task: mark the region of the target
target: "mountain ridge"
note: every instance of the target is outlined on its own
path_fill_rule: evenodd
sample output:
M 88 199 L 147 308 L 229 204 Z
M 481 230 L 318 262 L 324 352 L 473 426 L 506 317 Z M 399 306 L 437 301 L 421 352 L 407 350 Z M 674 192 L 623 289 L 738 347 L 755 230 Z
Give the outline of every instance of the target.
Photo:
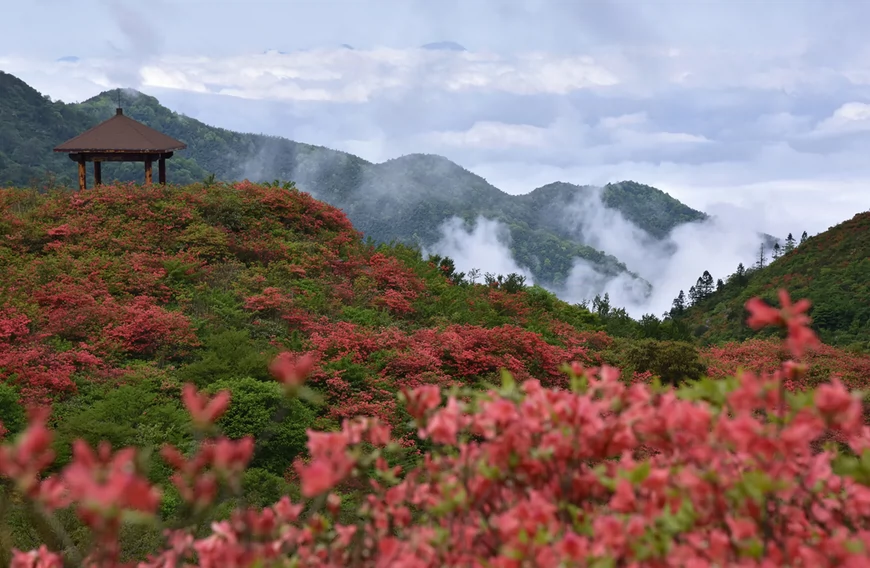
M 439 239 L 444 222 L 457 217 L 469 224 L 482 217 L 503 223 L 508 229 L 510 249 L 518 265 L 528 268 L 537 282 L 559 285 L 571 271 L 576 257 L 590 262 L 607 277 L 625 273 L 640 281 L 620 260 L 583 242 L 568 231 L 558 231 L 547 216 L 536 215 L 526 207 L 546 192 L 547 185 L 523 195 L 508 194 L 462 166 L 440 155 L 413 153 L 375 164 L 349 153 L 269 135 L 236 132 L 207 124 L 163 107 L 156 98 L 136 91 L 126 91 L 125 114 L 189 145 L 168 162 L 168 177 L 171 183 L 188 184 L 207 178 L 211 174 L 222 180 L 247 179 L 257 182 L 279 179 L 292 180 L 315 197 L 342 209 L 363 233 L 380 242 L 398 241 L 429 247 Z M 51 147 L 110 117 L 117 105 L 115 90 L 103 92 L 80 103 L 68 104 L 48 99 L 16 77 L 0 72 L 0 91 L 6 104 L 0 104 L 0 122 L 7 134 L 0 137 L 0 184 L 40 185 L 33 180 L 51 178 L 54 184 L 72 183 L 73 169 L 66 156 L 50 156 Z M 670 229 L 682 223 L 706 219 L 706 215 L 683 204 L 657 189 L 631 181 L 605 186 L 604 194 L 626 217 L 656 238 L 663 238 Z M 142 181 L 140 168 L 132 164 L 107 164 L 103 171 L 103 180 Z M 557 182 L 565 196 L 581 187 Z M 16 105 L 31 110 L 21 117 Z M 14 98 L 6 96 L 7 91 L 18 93 Z M 668 206 L 655 206 L 659 200 Z

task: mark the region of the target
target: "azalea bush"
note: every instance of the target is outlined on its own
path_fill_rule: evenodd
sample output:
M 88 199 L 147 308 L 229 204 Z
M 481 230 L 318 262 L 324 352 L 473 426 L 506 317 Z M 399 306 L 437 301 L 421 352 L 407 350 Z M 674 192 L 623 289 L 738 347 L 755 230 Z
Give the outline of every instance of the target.
M 198 436 L 191 448 L 163 447 L 160 458 L 172 468 L 171 487 L 184 501 L 185 515 L 165 528 L 166 545 L 138 566 L 540 566 L 866 566 L 870 558 L 870 429 L 864 423 L 862 393 L 850 391 L 836 379 L 805 391 L 785 388 L 808 373 L 803 357 L 818 341 L 808 325 L 806 300 L 792 304 L 783 290 L 778 310 L 754 298 L 747 303 L 751 327 L 782 326 L 791 358 L 772 373 L 741 372 L 732 377 L 695 381 L 678 388 L 620 381 L 618 370 L 607 366 L 587 368 L 576 362 L 565 367 L 569 388 L 547 388 L 533 378 L 517 383 L 506 371 L 501 386 L 484 390 L 421 384 L 399 396 L 420 442 L 417 448 L 396 442 L 384 420 L 360 417 L 345 420 L 339 431 L 308 431 L 308 454 L 293 467 L 302 495 L 294 500 L 287 494 L 265 509 L 236 504 L 235 510 L 205 526 L 209 513 L 241 493 L 241 480 L 254 454 L 254 438 L 227 439 L 215 427 L 232 402 L 228 389 L 209 396 L 188 384 L 181 396 Z M 160 505 L 169 488 L 149 484 L 135 450 L 74 442 L 72 461 L 56 474 L 42 475 L 54 460 L 45 409 L 31 409 L 28 427 L 0 448 L 4 511 L 14 503 L 26 503 L 47 544 L 28 552 L 12 551 L 12 567 L 120 566 L 119 531 L 129 523 L 161 524 Z M 305 381 L 315 370 L 315 359 L 281 354 L 269 368 L 289 399 L 316 397 Z M 92 532 L 91 550 L 79 550 L 59 528 L 55 515 L 71 509 Z M 349 515 L 344 498 L 363 494 Z

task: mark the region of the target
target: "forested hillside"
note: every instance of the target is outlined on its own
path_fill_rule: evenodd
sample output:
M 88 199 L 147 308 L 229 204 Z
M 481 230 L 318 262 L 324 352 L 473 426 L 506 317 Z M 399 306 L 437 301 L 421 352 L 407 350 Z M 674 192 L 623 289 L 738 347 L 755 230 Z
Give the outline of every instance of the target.
M 743 340 L 753 333 L 743 322 L 745 301 L 752 296 L 760 296 L 772 300 L 780 287 L 786 287 L 797 295 L 810 299 L 814 303 L 811 312 L 814 327 L 824 342 L 834 345 L 846 346 L 865 351 L 870 350 L 870 213 L 860 213 L 851 219 L 817 235 L 800 240 L 792 238 L 783 248 L 783 253 L 765 264 L 738 271 L 727 279 L 724 286 L 687 312 L 687 320 L 701 340 L 714 343 L 731 340 Z
M 439 226 L 455 216 L 472 223 L 480 216 L 501 221 L 507 227 L 511 250 L 517 263 L 529 269 L 538 282 L 558 285 L 569 273 L 576 258 L 587 259 L 604 274 L 615 275 L 628 270 L 620 260 L 588 246 L 581 235 L 554 224 L 551 212 L 571 203 L 582 204 L 589 194 L 588 188 L 556 183 L 522 196 L 510 196 L 475 174 L 440 156 L 413 154 L 375 165 L 350 154 L 270 136 L 238 133 L 210 126 L 168 110 L 153 97 L 127 90 L 122 97 L 125 114 L 188 144 L 188 149 L 177 153 L 167 164 L 169 180 L 181 184 L 195 183 L 213 175 L 218 180 L 266 181 L 292 179 L 300 188 L 345 211 L 356 227 L 378 242 L 398 241 L 418 246 L 430 246 L 441 237 Z M 106 92 L 77 105 L 52 102 L 14 76 L 0 72 L 0 184 L 39 187 L 70 184 L 77 172 L 67 157 L 50 152 L 54 146 L 112 116 L 117 103 L 117 91 Z M 682 223 L 700 220 L 706 217 L 656 189 L 630 181 L 605 186 L 601 200 L 658 239 L 664 237 L 670 229 Z M 140 164 L 105 164 L 103 171 L 104 180 L 142 181 Z

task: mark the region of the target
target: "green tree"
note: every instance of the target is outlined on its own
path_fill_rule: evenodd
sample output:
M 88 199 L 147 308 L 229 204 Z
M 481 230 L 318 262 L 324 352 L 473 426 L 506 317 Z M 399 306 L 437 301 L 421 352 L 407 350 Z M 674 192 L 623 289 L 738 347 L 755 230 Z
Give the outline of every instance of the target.
M 685 292 L 681 289 L 678 295 L 673 301 L 672 306 L 670 313 L 671 317 L 678 317 L 683 315 L 687 307 Z
M 661 339 L 661 328 L 662 322 L 654 314 L 644 314 L 639 321 L 639 327 L 642 337 L 652 339 Z
M 764 243 L 761 243 L 759 250 L 758 259 L 756 263 L 756 269 L 763 269 L 766 264 L 766 256 Z
M 602 297 L 598 293 L 592 301 L 592 311 L 600 316 L 600 317 L 605 318 L 610 314 L 611 309 L 611 305 L 608 292 Z
M 0 422 L 7 432 L 7 436 L 15 435 L 22 431 L 27 425 L 27 419 L 25 411 L 19 400 L 19 393 L 12 385 L 5 383 L 0 383 Z
M 306 431 L 313 423 L 316 414 L 299 399 L 286 399 L 279 383 L 272 381 L 262 381 L 249 377 L 219 381 L 210 386 L 211 393 L 227 388 L 232 394 L 232 402 L 227 412 L 217 423 L 230 439 L 238 439 L 248 435 L 257 436 L 252 466 L 262 468 L 281 477 L 292 463 L 296 456 L 305 451 Z
M 785 247 L 784 251 L 786 255 L 793 250 L 796 245 L 796 241 L 792 234 L 793 233 L 789 233 L 785 241 Z
M 698 280 L 696 287 L 699 295 L 699 299 L 703 300 L 709 297 L 714 292 L 714 280 L 711 274 L 706 269 Z
M 739 263 L 735 272 L 732 276 L 735 283 L 739 286 L 744 286 L 748 281 L 746 268 L 744 267 L 743 262 Z
M 660 378 L 664 383 L 677 385 L 686 380 L 696 380 L 702 377 L 706 370 L 700 359 L 697 348 L 690 343 L 682 341 L 660 341 L 648 339 L 633 342 L 628 348 L 625 354 L 628 364 L 637 372 L 649 371 Z
M 689 297 L 689 305 L 692 306 L 696 305 L 700 301 L 701 297 L 697 285 L 694 285 L 689 288 L 688 299 Z

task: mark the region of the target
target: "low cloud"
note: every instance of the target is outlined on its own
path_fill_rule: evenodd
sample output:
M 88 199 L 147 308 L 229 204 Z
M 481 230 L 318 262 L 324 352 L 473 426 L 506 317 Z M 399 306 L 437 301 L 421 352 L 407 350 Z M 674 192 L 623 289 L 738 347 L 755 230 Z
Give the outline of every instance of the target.
M 452 258 L 458 270 L 466 272 L 475 269 L 480 270 L 481 274 L 489 273 L 497 275 L 505 275 L 516 273 L 525 276 L 527 285 L 533 283 L 532 275 L 528 269 L 518 265 L 514 259 L 510 250 L 510 236 L 508 228 L 502 223 L 479 216 L 470 226 L 458 217 L 453 217 L 440 226 L 441 238 L 430 247 L 424 248 L 423 254 L 436 254 Z
M 713 208 L 711 219 L 679 226 L 663 239 L 656 239 L 626 219 L 619 211 L 606 207 L 601 200 L 601 188 L 594 191 L 583 191 L 583 197 L 565 205 L 563 217 L 552 221 L 563 229 L 572 232 L 591 246 L 617 257 L 642 280 L 625 273 L 615 276 L 606 274 L 592 263 L 580 258 L 575 259 L 573 268 L 564 283 L 558 286 L 546 285 L 563 300 L 573 303 L 590 301 L 597 295 L 609 294 L 612 306 L 623 307 L 635 318 L 650 313 L 659 317 L 670 308 L 680 290 L 687 291 L 706 269 L 717 279 L 731 275 L 740 263 L 750 267 L 758 257 L 761 238 L 756 229 L 761 217 L 725 203 Z M 440 227 L 441 238 L 431 246 L 424 249 L 424 254 L 437 254 L 451 257 L 459 270 L 467 272 L 476 268 L 482 272 L 506 275 L 513 272 L 526 276 L 528 284 L 534 281 L 528 269 L 517 264 L 511 252 L 509 231 L 503 223 L 479 216 L 471 225 L 454 216 Z
M 757 231 L 760 218 L 733 206 L 722 205 L 714 208 L 708 220 L 678 226 L 663 240 L 656 239 L 628 220 L 617 210 L 605 206 L 601 199 L 601 187 L 593 191 L 586 191 L 562 209 L 564 216 L 554 221 L 591 246 L 614 256 L 626 264 L 627 268 L 651 284 L 651 291 L 641 282 L 626 275 L 609 278 L 588 262 L 578 258 L 564 286 L 554 291 L 570 303 L 590 300 L 597 294 L 609 294 L 612 306 L 623 307 L 635 318 L 650 312 L 659 317 L 666 312 L 681 289 L 686 291 L 706 269 L 716 278 L 724 279 L 736 269 L 739 262 L 750 267 L 758 255 L 761 239 Z

